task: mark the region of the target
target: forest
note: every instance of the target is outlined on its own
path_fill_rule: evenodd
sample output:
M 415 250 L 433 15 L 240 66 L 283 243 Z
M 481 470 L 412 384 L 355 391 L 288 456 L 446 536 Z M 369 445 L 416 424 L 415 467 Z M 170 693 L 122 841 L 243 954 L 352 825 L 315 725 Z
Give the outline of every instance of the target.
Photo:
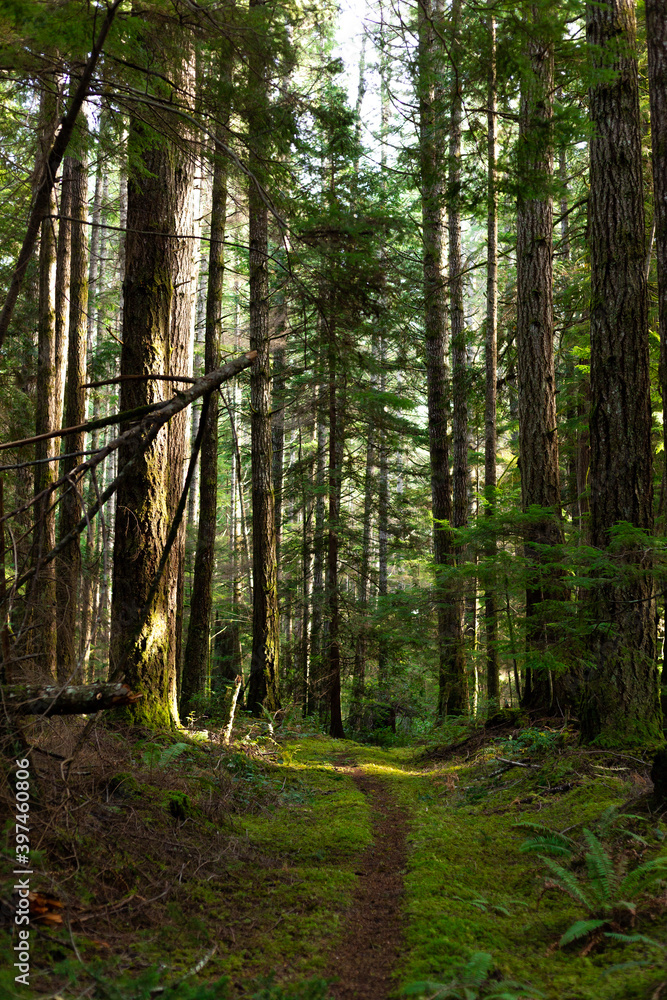
M 384 1000 L 389 997 L 586 1000 L 667 997 L 667 302 L 667 5 L 664 0 L 366 0 L 366 5 L 305 0 L 0 0 L 0 800 L 4 822 L 0 864 L 0 988 L 13 998 L 132 1000 Z

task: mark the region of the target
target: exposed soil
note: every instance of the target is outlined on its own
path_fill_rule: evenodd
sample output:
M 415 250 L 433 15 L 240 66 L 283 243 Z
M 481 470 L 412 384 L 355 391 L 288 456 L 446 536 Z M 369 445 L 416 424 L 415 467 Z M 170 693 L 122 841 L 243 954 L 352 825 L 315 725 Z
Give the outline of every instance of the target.
M 360 790 L 368 797 L 372 812 L 373 843 L 364 851 L 356 873 L 359 877 L 342 938 L 331 956 L 325 976 L 335 981 L 329 990 L 336 1000 L 386 1000 L 394 986 L 392 975 L 399 957 L 402 940 L 402 924 L 403 872 L 406 860 L 406 814 L 394 801 L 386 783 L 380 779 L 365 774 L 358 768 L 347 768 Z

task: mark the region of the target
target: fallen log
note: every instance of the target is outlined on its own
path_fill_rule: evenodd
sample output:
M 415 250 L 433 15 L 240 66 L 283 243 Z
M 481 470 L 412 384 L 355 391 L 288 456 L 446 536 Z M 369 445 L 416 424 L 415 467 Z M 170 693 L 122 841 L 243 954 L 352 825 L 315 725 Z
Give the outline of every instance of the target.
M 132 692 L 126 684 L 121 682 L 111 683 L 102 682 L 88 685 L 42 685 L 16 684 L 0 687 L 0 696 L 6 709 L 16 714 L 46 716 L 61 715 L 90 714 L 115 707 L 132 704 L 140 699 L 143 695 Z

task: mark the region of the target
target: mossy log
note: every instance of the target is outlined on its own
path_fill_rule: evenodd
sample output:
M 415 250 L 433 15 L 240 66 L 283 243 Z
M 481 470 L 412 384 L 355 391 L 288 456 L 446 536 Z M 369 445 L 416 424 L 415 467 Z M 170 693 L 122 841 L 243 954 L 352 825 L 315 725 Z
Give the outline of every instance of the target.
M 134 703 L 143 696 L 132 691 L 126 683 L 99 683 L 83 685 L 31 685 L 21 684 L 4 686 L 0 690 L 5 707 L 16 714 L 45 716 L 86 714 Z

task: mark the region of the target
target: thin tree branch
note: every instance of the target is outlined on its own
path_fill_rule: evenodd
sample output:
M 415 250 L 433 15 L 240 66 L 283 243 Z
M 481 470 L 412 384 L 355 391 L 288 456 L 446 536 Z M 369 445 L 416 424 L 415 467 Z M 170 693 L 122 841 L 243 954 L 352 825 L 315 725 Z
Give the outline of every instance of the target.
M 25 273 L 36 243 L 42 219 L 48 211 L 51 192 L 54 186 L 57 173 L 73 133 L 77 118 L 83 103 L 89 94 L 92 77 L 109 30 L 119 7 L 123 0 L 114 0 L 108 11 L 97 40 L 93 47 L 68 111 L 63 118 L 49 155 L 44 165 L 34 198 L 26 232 L 0 318 L 0 348 L 4 342 L 23 281 Z

